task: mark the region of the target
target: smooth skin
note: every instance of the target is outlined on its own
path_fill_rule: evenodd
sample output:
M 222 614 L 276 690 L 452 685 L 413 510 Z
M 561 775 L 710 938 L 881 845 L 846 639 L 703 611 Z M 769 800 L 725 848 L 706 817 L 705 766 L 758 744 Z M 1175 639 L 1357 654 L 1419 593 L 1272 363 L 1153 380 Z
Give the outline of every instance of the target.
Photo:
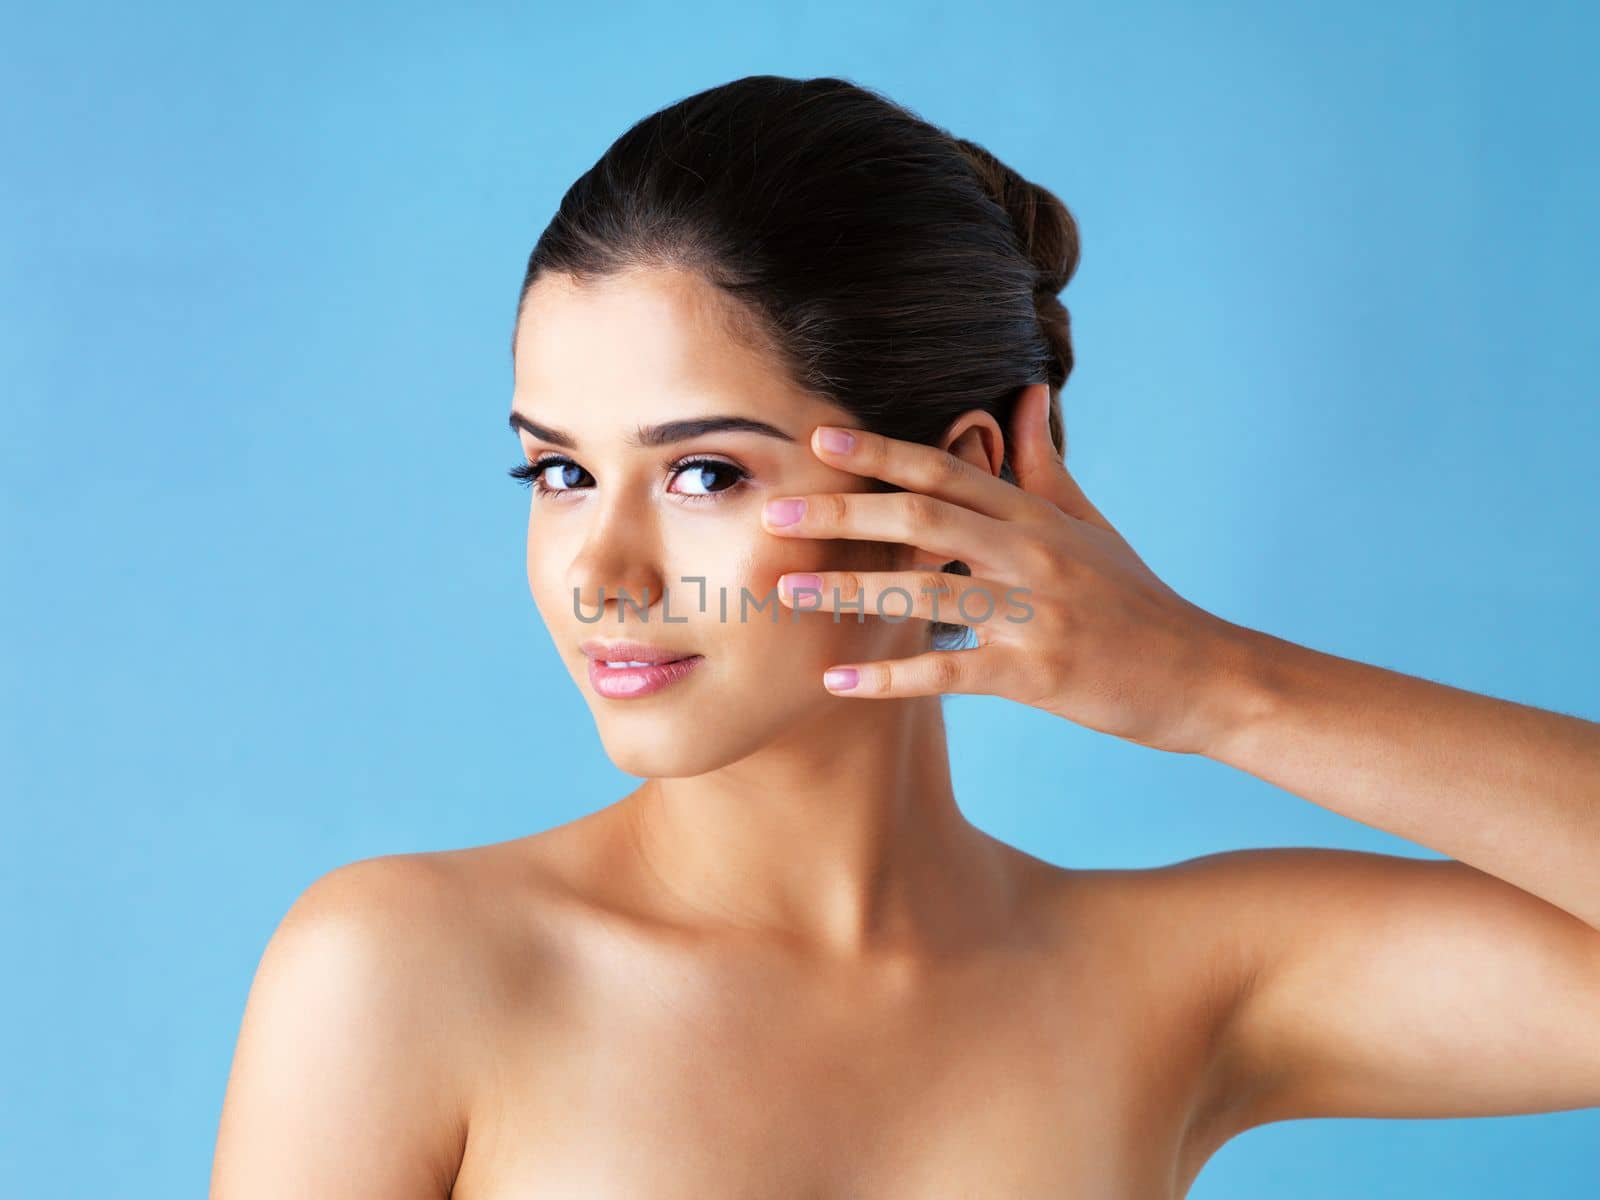
M 531 501 L 527 566 L 531 595 L 614 763 L 645 780 L 625 797 L 560 827 L 484 847 L 363 859 L 328 872 L 300 894 L 268 944 L 249 995 L 218 1131 L 212 1200 L 584 1197 L 1077 1197 L 1174 1200 L 1229 1137 L 1269 1121 L 1318 1116 L 1428 1117 L 1538 1112 L 1600 1104 L 1600 725 L 1442 686 L 1311 650 L 1209 615 L 1163 585 L 1080 490 L 1047 438 L 1043 384 L 1027 389 L 1006 432 L 985 412 L 965 413 L 932 448 L 861 431 L 848 454 L 827 450 L 818 427 L 853 427 L 847 412 L 791 386 L 705 283 L 653 268 L 582 286 L 552 278 L 531 288 L 516 338 L 513 418 L 527 463 L 560 450 L 593 482 Z M 1141 870 L 1085 870 L 1049 864 L 976 830 L 955 803 L 939 694 L 1000 695 L 1142 745 L 1224 761 L 1324 807 L 1449 855 L 1444 861 L 1318 849 L 1244 850 Z M 600 587 L 661 591 L 683 576 L 761 596 L 796 572 L 821 577 L 784 624 L 714 620 L 583 622 L 609 603 Z M 977 622 L 977 649 L 925 653 L 927 620 L 835 619 L 833 598 L 868 606 L 891 584 L 949 617 L 922 587 L 1026 588 L 1031 620 Z M 578 643 L 589 636 L 634 637 L 705 656 L 694 674 L 653 697 L 618 702 L 593 693 Z M 704 491 L 676 460 L 688 451 L 740 467 L 738 487 Z M 732 414 L 772 429 L 670 430 L 670 445 L 639 438 L 644 427 Z M 764 517 L 768 501 L 805 497 L 805 517 L 781 527 Z M 532 759 L 528 787 L 561 787 L 561 762 Z M 856 688 L 830 693 L 822 674 L 835 665 L 859 668 Z M 949 558 L 967 561 L 972 579 L 931 574 Z M 997 479 L 1006 440 L 1020 487 Z

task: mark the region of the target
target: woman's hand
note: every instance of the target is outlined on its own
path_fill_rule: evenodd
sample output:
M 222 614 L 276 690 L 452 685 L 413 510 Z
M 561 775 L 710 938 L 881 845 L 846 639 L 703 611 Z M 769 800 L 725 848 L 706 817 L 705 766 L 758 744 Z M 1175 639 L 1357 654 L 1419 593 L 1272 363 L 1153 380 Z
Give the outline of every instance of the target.
M 929 652 L 906 659 L 850 664 L 830 669 L 824 683 L 839 696 L 894 698 L 955 692 L 999 695 L 1058 714 L 1084 726 L 1154 748 L 1203 755 L 1225 731 L 1236 703 L 1230 664 L 1244 631 L 1183 599 L 1156 576 L 1083 493 L 1052 446 L 1047 426 L 1048 390 L 1036 385 L 1018 402 L 1010 435 L 1010 458 L 1019 488 L 945 451 L 852 428 L 853 445 L 843 452 L 827 449 L 824 426 L 813 433 L 812 450 L 832 466 L 908 488 L 898 493 L 810 494 L 799 521 L 775 526 L 769 501 L 765 526 L 773 533 L 810 538 L 854 538 L 908 544 L 942 560 L 960 559 L 971 567 L 971 578 L 934 571 L 834 572 L 780 578 L 779 597 L 795 608 L 877 613 L 970 624 L 979 644 L 971 649 Z

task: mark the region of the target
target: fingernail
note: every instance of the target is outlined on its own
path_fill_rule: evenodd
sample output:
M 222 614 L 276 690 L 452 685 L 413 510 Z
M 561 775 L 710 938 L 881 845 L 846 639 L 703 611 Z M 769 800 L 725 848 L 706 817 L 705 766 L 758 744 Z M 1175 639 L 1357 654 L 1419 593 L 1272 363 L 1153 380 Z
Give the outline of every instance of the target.
M 780 582 L 792 601 L 796 592 L 807 588 L 810 593 L 820 593 L 822 588 L 822 580 L 818 574 L 785 574 L 780 577 Z
M 830 668 L 824 675 L 824 685 L 831 690 L 849 690 L 855 687 L 858 681 L 858 672 L 856 668 Z
M 821 448 L 830 452 L 843 454 L 848 452 L 853 446 L 855 442 L 854 435 L 840 428 L 821 426 L 818 431 L 818 438 Z
M 806 501 L 802 498 L 788 498 L 768 502 L 765 507 L 765 514 L 770 524 L 781 526 L 795 523 L 803 515 Z

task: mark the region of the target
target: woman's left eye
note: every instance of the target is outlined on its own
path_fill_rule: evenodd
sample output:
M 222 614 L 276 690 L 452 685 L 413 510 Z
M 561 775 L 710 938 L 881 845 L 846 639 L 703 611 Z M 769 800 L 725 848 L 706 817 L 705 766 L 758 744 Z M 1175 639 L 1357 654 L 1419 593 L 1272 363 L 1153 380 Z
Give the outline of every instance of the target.
M 698 473 L 702 479 L 700 485 L 704 490 L 679 493 L 695 497 L 711 496 L 734 490 L 749 474 L 733 464 L 721 460 L 706 458 L 692 458 L 677 461 L 669 468 L 675 476 L 680 474 L 692 480 Z M 707 475 L 724 480 L 723 486 L 713 486 L 704 482 Z

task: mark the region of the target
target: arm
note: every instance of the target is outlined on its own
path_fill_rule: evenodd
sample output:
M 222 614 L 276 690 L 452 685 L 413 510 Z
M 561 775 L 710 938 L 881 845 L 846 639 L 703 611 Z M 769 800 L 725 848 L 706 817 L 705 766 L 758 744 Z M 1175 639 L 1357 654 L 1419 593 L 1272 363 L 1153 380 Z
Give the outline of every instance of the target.
M 440 1017 L 439 990 L 427 986 L 438 966 L 428 917 L 438 884 L 424 864 L 397 855 L 348 864 L 318 879 L 296 900 L 263 953 L 249 996 L 221 1114 L 210 1192 L 212 1200 L 264 1200 L 283 1197 L 410 1200 L 441 1200 L 449 1195 L 465 1139 L 464 1105 L 450 1066 L 448 1026 Z
M 1332 811 L 1414 841 L 1494 875 L 1564 910 L 1600 932 L 1600 723 L 1500 700 L 1313 650 L 1260 632 L 1232 626 L 1231 648 L 1216 675 L 1221 697 L 1207 756 L 1248 772 Z
M 1212 857 L 1211 866 L 1245 921 L 1237 934 L 1248 943 L 1239 1001 L 1218 1038 L 1219 1077 L 1231 1099 L 1230 1128 L 1307 1116 L 1454 1116 L 1545 1111 L 1600 1105 L 1600 725 L 1431 683 L 1241 629 L 1225 671 L 1224 720 L 1208 754 L 1343 815 L 1431 847 L 1458 862 L 1327 850 L 1248 851 Z

